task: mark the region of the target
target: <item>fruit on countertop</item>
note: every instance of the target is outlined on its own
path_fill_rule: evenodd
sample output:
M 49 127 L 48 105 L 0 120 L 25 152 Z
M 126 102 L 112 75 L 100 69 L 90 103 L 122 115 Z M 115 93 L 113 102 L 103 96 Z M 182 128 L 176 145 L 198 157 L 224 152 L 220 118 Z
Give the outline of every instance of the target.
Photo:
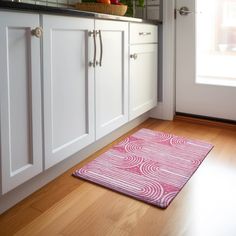
M 124 4 L 119 1 L 121 0 L 96 0 L 96 2 L 106 4 L 122 5 Z
M 119 5 L 119 0 L 110 0 L 112 5 L 113 4 Z
M 111 1 L 109 0 L 96 0 L 98 3 L 111 4 Z

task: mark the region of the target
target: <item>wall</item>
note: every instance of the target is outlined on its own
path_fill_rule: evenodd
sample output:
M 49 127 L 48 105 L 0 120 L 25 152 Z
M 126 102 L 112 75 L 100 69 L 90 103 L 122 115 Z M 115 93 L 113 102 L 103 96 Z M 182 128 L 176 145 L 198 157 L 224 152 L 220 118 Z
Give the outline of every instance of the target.
M 144 0 L 144 5 L 143 7 L 139 7 L 137 2 L 137 0 L 135 6 L 136 4 L 134 15 L 135 17 L 140 18 L 151 20 L 161 20 L 161 12 L 162 4 L 163 0 Z

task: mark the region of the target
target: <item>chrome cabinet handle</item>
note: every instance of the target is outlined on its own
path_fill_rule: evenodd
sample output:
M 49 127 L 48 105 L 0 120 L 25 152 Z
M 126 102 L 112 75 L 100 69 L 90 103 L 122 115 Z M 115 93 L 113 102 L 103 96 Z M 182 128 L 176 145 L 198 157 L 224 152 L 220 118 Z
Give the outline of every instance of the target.
M 151 32 L 139 32 L 140 37 L 141 36 L 144 36 L 151 35 Z
M 36 27 L 36 28 L 31 30 L 31 34 L 36 37 L 39 38 L 41 38 L 43 34 L 43 29 L 40 27 Z
M 131 54 L 130 57 L 131 58 L 135 60 L 139 57 L 138 56 L 135 52 L 134 54 Z
M 103 46 L 102 37 L 101 30 L 98 31 L 100 42 L 100 51 L 99 66 L 101 67 L 102 66 L 103 52 Z
M 96 65 L 96 53 L 97 49 L 96 42 L 96 31 L 94 30 L 92 31 L 90 31 L 89 34 L 90 37 L 93 37 L 94 46 L 94 50 L 93 61 L 90 61 L 89 64 L 90 68 L 91 66 L 95 67 Z

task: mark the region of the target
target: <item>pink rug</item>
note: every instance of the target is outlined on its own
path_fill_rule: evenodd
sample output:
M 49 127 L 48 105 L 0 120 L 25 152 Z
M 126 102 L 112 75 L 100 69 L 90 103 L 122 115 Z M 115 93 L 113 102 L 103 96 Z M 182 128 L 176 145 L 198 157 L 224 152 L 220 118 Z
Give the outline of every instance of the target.
M 214 147 L 211 144 L 197 140 L 193 140 L 166 133 L 153 131 L 146 129 L 142 129 L 129 137 L 80 169 L 76 170 L 72 175 L 98 184 L 148 203 L 155 205 L 162 208 L 166 208 L 179 192 L 199 166 L 209 152 Z

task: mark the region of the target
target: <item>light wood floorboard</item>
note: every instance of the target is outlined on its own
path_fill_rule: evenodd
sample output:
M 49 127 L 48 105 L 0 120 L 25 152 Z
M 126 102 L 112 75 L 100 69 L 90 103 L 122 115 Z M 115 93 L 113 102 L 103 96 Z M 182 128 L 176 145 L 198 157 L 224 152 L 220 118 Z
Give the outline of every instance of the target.
M 0 236 L 17 235 L 30 236 L 39 235 L 50 236 L 57 235 L 66 236 L 70 235 L 83 236 L 196 236 L 236 236 L 236 129 L 204 123 L 196 123 L 185 120 L 165 121 L 150 119 L 139 126 L 97 152 L 84 161 L 68 171 L 15 206 L 0 216 Z M 171 133 L 182 136 L 203 140 L 215 144 L 213 149 L 189 181 L 167 209 L 163 210 L 88 182 L 72 177 L 71 173 L 75 170 L 104 152 L 127 136 L 143 127 Z

